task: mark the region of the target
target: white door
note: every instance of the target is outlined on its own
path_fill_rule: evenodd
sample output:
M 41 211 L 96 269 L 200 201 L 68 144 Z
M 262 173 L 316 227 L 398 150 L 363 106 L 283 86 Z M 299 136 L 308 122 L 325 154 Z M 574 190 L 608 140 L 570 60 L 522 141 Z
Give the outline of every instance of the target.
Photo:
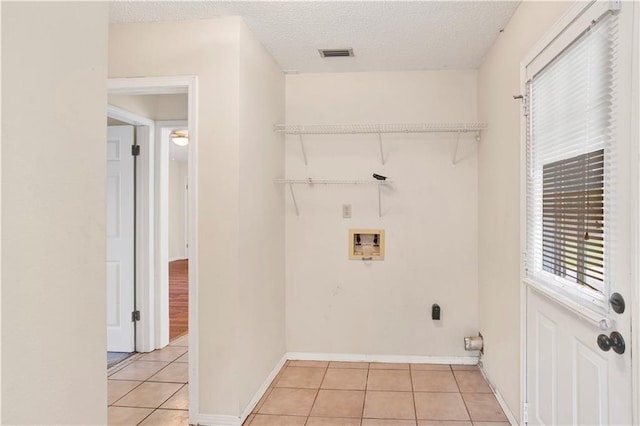
M 107 350 L 117 352 L 134 352 L 134 322 L 132 322 L 132 313 L 134 309 L 134 249 L 133 245 L 134 229 L 134 193 L 133 158 L 131 154 L 134 132 L 134 126 L 109 126 L 107 141 Z
M 524 410 L 529 424 L 558 425 L 633 425 L 633 407 L 631 335 L 633 266 L 636 262 L 631 249 L 635 243 L 633 217 L 635 190 L 629 122 L 630 100 L 632 3 L 622 2 L 622 10 L 609 12 L 610 2 L 583 3 L 574 7 L 575 16 L 545 48 L 532 53 L 530 62 L 525 61 L 527 146 L 524 290 L 526 314 L 526 389 Z M 617 293 L 627 301 L 624 311 L 610 300 Z

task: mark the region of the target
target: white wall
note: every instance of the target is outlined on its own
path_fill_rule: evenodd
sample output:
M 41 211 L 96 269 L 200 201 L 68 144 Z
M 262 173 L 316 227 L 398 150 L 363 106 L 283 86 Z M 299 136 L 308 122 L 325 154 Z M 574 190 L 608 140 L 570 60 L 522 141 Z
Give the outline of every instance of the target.
M 238 310 L 237 286 L 239 271 L 238 240 L 238 140 L 239 18 L 231 17 L 209 20 L 155 23 L 111 24 L 109 34 L 109 77 L 183 75 L 198 75 L 199 132 L 198 162 L 207 166 L 199 168 L 198 183 L 198 222 L 200 263 L 198 267 L 199 325 L 199 377 L 200 413 L 237 415 L 237 388 L 236 317 Z M 185 58 L 176 62 L 175 57 Z
M 282 135 L 273 132 L 273 124 L 284 122 L 285 114 L 284 98 L 285 92 L 284 76 L 279 66 L 243 23 L 240 28 L 240 181 L 239 193 L 240 235 L 240 290 L 241 311 L 239 317 L 239 352 L 242 368 L 239 375 L 240 393 L 240 409 L 243 410 L 286 351 L 285 330 L 284 221 L 283 188 L 273 184 L 273 178 L 282 177 L 284 173 L 284 141 Z
M 143 116 L 151 119 L 155 121 L 168 120 L 186 120 L 188 112 L 188 98 L 186 94 L 172 94 L 168 95 L 109 95 L 108 100 L 109 104 Z
M 378 218 L 378 201 L 375 186 L 339 186 L 295 187 L 301 216 L 296 216 L 290 196 L 285 196 L 286 224 L 287 337 L 288 351 L 384 355 L 468 356 L 463 347 L 463 337 L 478 333 L 477 242 L 477 142 L 472 134 L 461 136 L 459 164 L 451 165 L 455 134 L 383 135 L 387 165 L 381 166 L 377 135 L 307 136 L 305 142 L 309 165 L 305 167 L 297 137 L 288 136 L 286 146 L 286 173 L 288 178 L 370 179 L 373 172 L 388 176 L 394 182 L 392 187 L 382 189 L 382 217 Z M 441 71 L 288 75 L 286 81 L 286 119 L 288 124 L 463 122 L 477 122 L 476 71 Z M 366 262 L 347 260 L 349 228 L 381 228 L 386 230 L 386 257 L 384 261 Z M 442 307 L 442 321 L 431 321 L 431 306 L 435 302 Z M 352 219 L 342 219 L 342 203 L 352 204 Z
M 186 259 L 185 234 L 185 209 L 186 205 L 185 192 L 185 179 L 188 174 L 188 163 L 177 161 L 169 161 L 169 204 L 168 208 L 169 236 L 169 261 L 181 259 Z
M 478 153 L 479 169 L 478 189 L 479 193 L 479 247 L 480 326 L 485 342 L 483 365 L 492 383 L 502 395 L 513 413 L 519 417 L 520 383 L 520 343 L 520 160 L 521 137 L 520 132 L 521 102 L 513 100 L 512 96 L 520 93 L 520 62 L 529 50 L 569 6 L 571 2 L 523 2 L 483 61 L 478 77 L 478 108 L 481 121 L 488 123 L 488 128 L 483 134 Z
M 159 23 L 119 24 L 110 26 L 109 73 L 110 77 L 181 75 L 198 75 L 198 133 L 198 247 L 199 259 L 198 273 L 199 341 L 198 364 L 200 414 L 239 416 L 249 393 L 257 391 L 256 383 L 261 383 L 284 351 L 283 320 L 279 316 L 264 318 L 258 316 L 260 312 L 275 313 L 285 303 L 278 263 L 283 261 L 275 249 L 262 260 L 245 255 L 252 250 L 242 246 L 249 240 L 269 238 L 274 247 L 283 247 L 283 236 L 278 219 L 278 207 L 271 207 L 272 211 L 240 214 L 240 206 L 253 205 L 256 188 L 265 188 L 266 193 L 256 195 L 267 202 L 275 197 L 272 186 L 265 186 L 271 176 L 281 173 L 282 166 L 278 165 L 278 145 L 273 140 L 272 119 L 281 117 L 281 82 L 274 75 L 273 64 L 253 39 L 239 17 L 227 17 L 218 19 Z M 247 167 L 253 161 L 245 145 L 261 150 L 270 149 L 260 170 L 250 171 Z M 259 336 L 262 347 L 249 355 L 241 353 L 248 345 L 240 337 L 249 334 Z M 247 230 L 256 229 L 256 238 L 248 238 Z M 259 294 L 271 307 L 260 305 Z M 255 321 L 244 318 L 256 314 Z
M 106 347 L 106 267 L 105 263 L 106 185 L 106 81 L 108 4 L 104 3 L 46 3 L 3 2 L 2 7 L 2 185 L 2 244 L 5 249 L 2 253 L 2 424 L 107 424 Z

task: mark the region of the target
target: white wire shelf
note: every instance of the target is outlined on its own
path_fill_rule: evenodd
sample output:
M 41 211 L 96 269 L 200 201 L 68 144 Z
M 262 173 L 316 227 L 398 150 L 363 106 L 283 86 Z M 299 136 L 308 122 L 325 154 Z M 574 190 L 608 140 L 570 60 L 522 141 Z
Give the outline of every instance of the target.
M 400 133 L 420 133 L 459 132 L 463 133 L 470 132 L 477 132 L 488 127 L 486 123 L 473 122 L 475 123 L 407 123 L 385 124 L 299 124 L 295 125 L 275 124 L 275 132 L 296 135 L 329 134 L 377 134 Z
M 471 122 L 473 123 L 413 123 L 381 124 L 299 124 L 295 125 L 277 124 L 273 127 L 275 132 L 298 136 L 305 165 L 308 165 L 307 157 L 303 137 L 305 135 L 330 135 L 361 134 L 377 134 L 378 138 L 381 164 L 385 165 L 385 159 L 382 136 L 383 134 L 436 133 L 457 133 L 457 137 L 452 157 L 452 162 L 455 166 L 457 162 L 457 154 L 459 143 L 461 133 L 475 132 L 477 141 L 480 141 L 480 131 L 487 128 L 487 123 Z
M 299 209 L 293 187 L 295 185 L 306 185 L 310 186 L 319 185 L 372 185 L 377 186 L 378 204 L 378 209 L 379 217 L 381 217 L 381 199 L 380 186 L 387 185 L 394 183 L 390 180 L 333 180 L 308 178 L 306 179 L 274 179 L 274 183 L 288 185 L 297 217 L 300 215 Z
M 298 185 L 301 184 L 315 185 L 313 184 L 324 185 L 380 185 L 389 184 L 393 181 L 386 179 L 388 180 L 335 180 L 317 179 L 309 178 L 307 179 L 274 179 L 274 183 Z

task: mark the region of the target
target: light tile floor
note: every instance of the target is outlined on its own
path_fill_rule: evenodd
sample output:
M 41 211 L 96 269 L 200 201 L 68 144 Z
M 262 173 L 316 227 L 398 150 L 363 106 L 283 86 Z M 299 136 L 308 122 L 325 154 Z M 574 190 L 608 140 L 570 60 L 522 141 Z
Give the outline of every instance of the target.
M 477 366 L 450 365 L 330 362 L 306 361 L 288 361 L 243 425 L 248 426 L 471 426 L 508 426 L 508 421 Z
M 263 397 L 245 422 L 245 426 L 488 426 L 509 425 L 507 419 L 477 367 L 453 365 L 288 361 L 276 377 Z M 188 336 L 183 336 L 161 350 L 135 356 L 109 370 L 108 405 L 109 425 L 188 425 Z
M 168 346 L 160 350 L 134 356 L 108 370 L 108 419 L 109 425 L 188 425 L 188 335 L 176 339 Z

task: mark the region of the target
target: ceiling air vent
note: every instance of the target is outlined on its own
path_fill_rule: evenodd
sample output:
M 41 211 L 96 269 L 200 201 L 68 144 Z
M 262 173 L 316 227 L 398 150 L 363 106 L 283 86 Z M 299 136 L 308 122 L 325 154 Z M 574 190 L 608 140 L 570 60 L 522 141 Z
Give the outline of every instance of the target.
M 348 48 L 346 49 L 319 49 L 320 56 L 324 58 L 341 57 L 353 57 L 354 55 L 353 50 L 352 48 Z

